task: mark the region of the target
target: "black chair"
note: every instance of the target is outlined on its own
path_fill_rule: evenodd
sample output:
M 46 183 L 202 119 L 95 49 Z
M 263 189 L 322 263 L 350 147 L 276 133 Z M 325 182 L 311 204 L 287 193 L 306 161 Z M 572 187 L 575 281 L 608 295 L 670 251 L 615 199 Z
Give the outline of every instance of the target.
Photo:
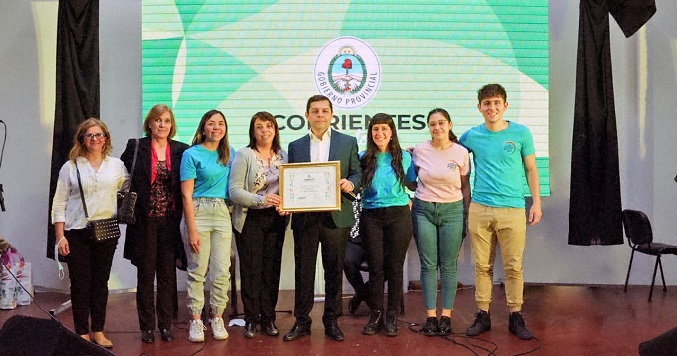
M 651 225 L 649 219 L 643 212 L 639 211 L 626 209 L 622 212 L 623 218 L 623 225 L 625 233 L 632 251 L 624 288 L 626 292 L 631 268 L 635 252 L 656 256 L 656 259 L 648 301 L 651 303 L 654 284 L 658 267 L 660 268 L 663 285 L 663 290 L 667 291 L 661 259 L 662 255 L 670 254 L 677 255 L 677 246 L 653 242 L 653 237 Z

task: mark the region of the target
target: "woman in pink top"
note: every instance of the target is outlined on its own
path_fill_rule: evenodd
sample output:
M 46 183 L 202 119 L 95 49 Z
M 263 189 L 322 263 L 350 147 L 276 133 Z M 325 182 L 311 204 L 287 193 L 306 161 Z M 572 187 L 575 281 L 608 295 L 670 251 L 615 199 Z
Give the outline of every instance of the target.
M 458 143 L 457 138 L 452 131 L 452 123 L 446 110 L 438 108 L 428 113 L 428 124 L 432 139 L 415 146 L 413 153 L 413 160 L 419 179 L 412 208 L 414 236 L 420 256 L 422 289 L 427 315 L 426 323 L 420 331 L 429 336 L 451 334 L 451 318 L 457 285 L 457 258 L 463 238 L 464 222 L 464 215 L 470 202 L 469 165 L 468 151 Z M 441 277 L 442 312 L 438 323 L 437 314 L 437 287 L 438 265 Z

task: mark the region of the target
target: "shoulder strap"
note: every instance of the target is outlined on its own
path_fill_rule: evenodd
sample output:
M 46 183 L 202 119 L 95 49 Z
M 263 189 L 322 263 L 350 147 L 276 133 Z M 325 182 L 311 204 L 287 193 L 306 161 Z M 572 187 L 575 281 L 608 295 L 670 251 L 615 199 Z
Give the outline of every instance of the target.
M 126 190 L 127 191 L 131 190 L 130 189 L 133 176 L 135 168 L 137 157 L 138 150 L 139 144 L 139 138 L 135 139 L 136 143 L 134 152 L 132 166 L 129 179 L 130 184 L 128 186 Z
M 82 187 L 80 175 L 77 163 L 77 157 L 75 163 L 77 176 L 78 184 L 81 196 L 82 204 L 83 206 L 86 219 L 89 220 L 89 218 L 85 200 L 84 195 L 83 189 Z

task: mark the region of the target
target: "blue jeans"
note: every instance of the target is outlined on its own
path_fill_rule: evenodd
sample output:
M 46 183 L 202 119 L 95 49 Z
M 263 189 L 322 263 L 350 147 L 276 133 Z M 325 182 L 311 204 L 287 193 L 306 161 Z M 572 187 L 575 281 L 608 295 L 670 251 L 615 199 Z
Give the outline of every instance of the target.
M 463 221 L 463 200 L 451 203 L 435 203 L 427 202 L 414 198 L 412 209 L 412 216 L 414 231 L 414 237 L 420 257 L 422 291 L 426 310 L 437 310 L 437 287 L 438 265 L 441 273 L 442 309 L 452 309 L 457 289 L 457 259 L 462 241 Z

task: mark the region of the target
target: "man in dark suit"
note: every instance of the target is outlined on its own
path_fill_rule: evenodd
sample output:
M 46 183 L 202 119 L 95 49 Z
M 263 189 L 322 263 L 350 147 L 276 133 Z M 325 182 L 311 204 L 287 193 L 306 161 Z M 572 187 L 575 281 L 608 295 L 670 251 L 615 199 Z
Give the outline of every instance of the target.
M 294 314 L 296 321 L 291 331 L 284 336 L 284 341 L 293 341 L 310 334 L 311 319 L 309 315 L 312 309 L 314 300 L 314 283 L 317 252 L 320 242 L 321 246 L 325 283 L 325 305 L 323 319 L 326 335 L 335 341 L 342 341 L 344 336 L 338 325 L 337 320 L 340 308 L 343 267 L 346 245 L 350 230 L 355 221 L 351 201 L 343 195 L 340 211 L 324 212 L 294 213 L 292 219 L 292 227 L 294 239 L 295 275 L 295 303 Z M 358 191 L 361 178 L 361 170 L 358 155 L 357 139 L 329 128 L 334 119 L 332 103 L 326 96 L 316 95 L 308 99 L 305 116 L 311 127 L 308 134 L 290 143 L 288 151 L 290 163 L 340 161 L 341 172 L 338 187 L 344 193 Z

